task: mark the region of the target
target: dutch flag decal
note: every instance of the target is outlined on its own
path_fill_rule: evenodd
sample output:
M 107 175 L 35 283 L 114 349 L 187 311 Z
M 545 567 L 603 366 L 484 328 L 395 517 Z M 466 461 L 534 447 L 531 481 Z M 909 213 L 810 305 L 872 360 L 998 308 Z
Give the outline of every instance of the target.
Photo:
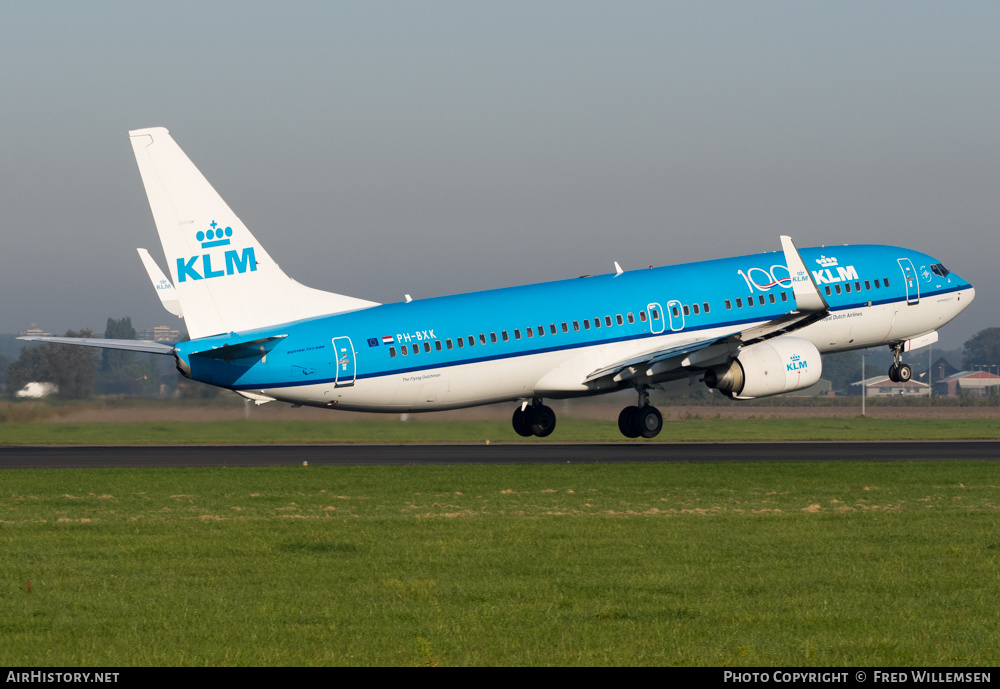
M 381 338 L 383 344 L 392 344 L 394 340 L 392 336 L 384 336 Z

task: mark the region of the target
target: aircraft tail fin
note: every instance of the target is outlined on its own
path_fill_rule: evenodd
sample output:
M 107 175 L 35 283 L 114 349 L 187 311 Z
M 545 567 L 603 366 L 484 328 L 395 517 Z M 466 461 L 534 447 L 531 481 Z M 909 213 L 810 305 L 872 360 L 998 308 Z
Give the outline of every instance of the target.
M 284 273 L 175 142 L 164 127 L 130 131 L 130 139 L 168 265 L 177 301 L 192 339 L 227 332 L 259 328 L 311 317 L 372 307 L 378 303 L 305 287 Z

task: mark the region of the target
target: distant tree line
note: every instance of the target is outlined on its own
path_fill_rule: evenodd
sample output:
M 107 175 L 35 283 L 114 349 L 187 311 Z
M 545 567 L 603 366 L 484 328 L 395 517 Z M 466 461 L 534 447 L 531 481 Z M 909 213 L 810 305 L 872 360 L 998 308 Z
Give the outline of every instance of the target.
M 31 382 L 50 382 L 58 387 L 57 397 L 63 399 L 82 399 L 98 394 L 132 395 L 136 396 L 158 394 L 161 390 L 163 368 L 153 355 L 138 355 L 134 352 L 119 350 L 99 350 L 87 347 L 49 343 L 22 347 L 18 358 L 6 365 L 6 392 L 12 396 Z M 129 316 L 119 319 L 108 319 L 104 337 L 111 339 L 137 339 Z M 65 333 L 65 337 L 96 337 L 89 328 L 77 331 L 70 330 Z

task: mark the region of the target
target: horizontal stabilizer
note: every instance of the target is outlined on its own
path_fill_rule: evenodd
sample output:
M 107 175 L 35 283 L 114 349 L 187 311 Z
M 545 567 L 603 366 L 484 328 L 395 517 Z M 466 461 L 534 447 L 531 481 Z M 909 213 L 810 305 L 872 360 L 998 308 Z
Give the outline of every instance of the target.
M 248 342 L 226 345 L 198 352 L 191 352 L 190 356 L 228 361 L 243 359 L 258 359 L 263 357 L 288 335 L 279 335 L 259 339 Z
M 21 336 L 18 340 L 34 341 L 111 349 L 123 350 L 155 354 L 172 355 L 174 351 L 174 345 L 161 342 L 142 340 L 112 339 L 65 337 L 33 336 Z

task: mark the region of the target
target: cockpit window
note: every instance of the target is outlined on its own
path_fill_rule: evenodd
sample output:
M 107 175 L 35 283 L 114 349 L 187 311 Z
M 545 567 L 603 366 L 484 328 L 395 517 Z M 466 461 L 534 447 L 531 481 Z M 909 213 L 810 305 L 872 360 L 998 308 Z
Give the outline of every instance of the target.
M 931 271 L 935 274 L 941 277 L 947 277 L 950 272 L 944 265 L 939 263 L 931 266 Z

